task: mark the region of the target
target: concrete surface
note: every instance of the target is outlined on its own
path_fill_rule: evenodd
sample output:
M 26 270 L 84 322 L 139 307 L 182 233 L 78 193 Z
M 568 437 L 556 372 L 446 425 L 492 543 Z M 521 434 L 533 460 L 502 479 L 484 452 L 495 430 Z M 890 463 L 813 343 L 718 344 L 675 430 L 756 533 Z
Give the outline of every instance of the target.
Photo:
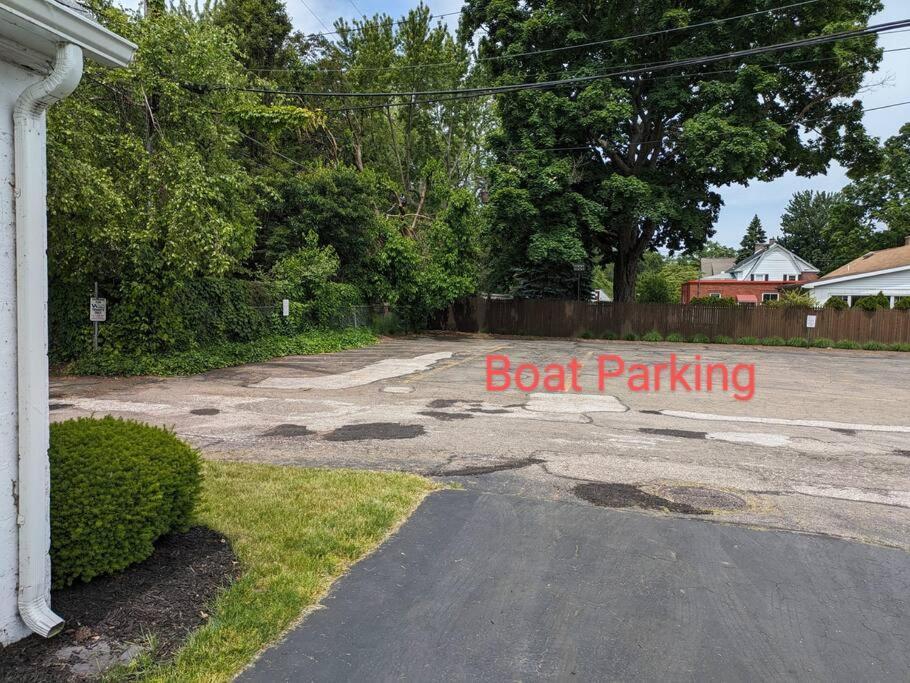
M 66 378 L 52 381 L 52 419 L 107 413 L 170 426 L 212 458 L 319 466 L 407 470 L 459 482 L 469 489 L 588 504 L 572 493 L 579 482 L 630 484 L 649 494 L 682 503 L 709 501 L 728 494 L 744 504 L 709 509 L 711 521 L 818 532 L 910 550 L 910 354 L 808 349 L 501 338 L 485 336 L 443 335 L 391 339 L 369 348 L 319 356 L 287 358 L 185 378 L 133 379 Z M 672 353 L 689 362 L 755 363 L 756 389 L 752 401 L 737 401 L 730 392 L 633 392 L 622 379 L 608 379 L 603 392 L 598 391 L 597 358 L 602 354 L 619 354 L 627 364 L 667 362 Z M 489 353 L 510 355 L 513 365 L 581 362 L 580 392 L 555 393 L 488 392 L 485 387 L 485 356 Z
M 802 534 L 768 532 L 504 495 L 446 491 L 431 495 L 397 535 L 339 580 L 321 607 L 238 678 L 246 682 L 300 681 L 715 680 L 905 681 L 910 667 L 910 565 L 903 551 Z

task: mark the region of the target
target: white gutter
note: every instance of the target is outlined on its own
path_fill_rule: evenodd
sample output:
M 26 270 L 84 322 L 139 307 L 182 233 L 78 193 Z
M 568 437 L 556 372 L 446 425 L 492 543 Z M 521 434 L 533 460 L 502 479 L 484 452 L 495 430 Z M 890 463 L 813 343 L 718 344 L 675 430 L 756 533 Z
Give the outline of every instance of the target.
M 46 251 L 47 237 L 46 212 L 46 109 L 74 91 L 82 76 L 83 57 L 81 48 L 71 43 L 58 44 L 54 66 L 46 78 L 28 87 L 18 98 L 14 109 L 17 288 L 18 394 L 18 436 L 19 458 L 18 478 L 19 570 L 18 608 L 21 618 L 32 631 L 45 637 L 53 636 L 63 628 L 63 620 L 51 610 L 49 603 L 49 466 L 48 357 L 47 309 L 48 291 Z

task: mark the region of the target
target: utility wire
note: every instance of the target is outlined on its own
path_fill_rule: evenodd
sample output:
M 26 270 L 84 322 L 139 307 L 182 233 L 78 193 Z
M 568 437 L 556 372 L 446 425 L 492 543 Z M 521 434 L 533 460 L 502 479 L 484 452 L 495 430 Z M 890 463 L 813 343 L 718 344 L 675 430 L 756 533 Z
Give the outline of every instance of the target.
M 509 85 L 422 91 L 356 92 L 329 92 L 289 90 L 235 86 L 200 84 L 183 84 L 188 88 L 203 92 L 209 90 L 229 90 L 267 94 L 279 94 L 303 97 L 336 98 L 376 98 L 407 97 L 411 98 L 449 95 L 468 96 L 483 96 L 532 89 L 546 89 L 587 83 L 619 76 L 631 76 L 677 68 L 706 65 L 720 61 L 730 60 L 826 44 L 843 40 L 877 34 L 888 30 L 910 27 L 910 19 L 906 19 L 869 26 L 864 28 L 731 52 L 675 60 L 650 66 L 584 76 Z
M 301 3 L 316 20 L 326 31 L 329 31 L 328 27 L 322 20 L 315 12 L 305 0 L 300 0 Z
M 688 25 L 611 38 L 604 40 L 489 57 L 478 57 L 475 61 L 479 63 L 504 60 L 603 45 L 641 38 L 650 37 L 710 26 L 803 6 L 813 4 L 820 0 L 803 0 L 803 1 L 777 7 L 724 18 L 712 19 Z M 314 65 L 305 65 L 294 68 L 273 68 L 250 70 L 262 72 L 280 72 L 284 71 L 297 72 L 303 71 L 325 73 L 354 71 L 361 72 L 420 69 L 445 66 L 458 66 L 459 62 L 437 62 L 409 65 L 396 65 L 385 67 L 322 68 Z
M 383 23 L 381 20 L 379 21 L 371 21 L 363 22 L 360 27 L 350 27 L 345 30 L 345 32 L 353 32 L 362 31 L 364 26 L 373 25 L 379 25 Z M 438 14 L 430 14 L 428 19 L 438 19 L 461 14 L 460 10 L 451 12 Z M 322 37 L 341 34 L 339 30 L 330 31 L 326 31 L 321 33 L 312 33 L 307 35 L 315 37 Z M 402 19 L 393 21 L 392 24 L 397 26 L 403 24 L 406 20 Z

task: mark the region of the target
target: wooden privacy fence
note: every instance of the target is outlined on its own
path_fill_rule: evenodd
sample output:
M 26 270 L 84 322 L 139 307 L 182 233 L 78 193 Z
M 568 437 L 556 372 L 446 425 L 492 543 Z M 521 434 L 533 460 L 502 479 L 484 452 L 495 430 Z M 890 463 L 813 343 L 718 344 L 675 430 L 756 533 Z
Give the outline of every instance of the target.
M 586 333 L 596 337 L 610 334 L 619 337 L 633 333 L 641 335 L 655 330 L 664 336 L 674 332 L 689 337 L 699 334 L 710 337 L 725 336 L 734 340 L 744 337 L 766 338 L 770 337 L 848 340 L 857 342 L 910 343 L 910 310 L 885 310 L 877 311 L 759 307 L 714 307 L 674 304 L 625 303 L 604 303 L 564 300 L 516 299 L 493 299 L 473 297 L 456 303 L 449 320 L 458 331 L 560 337 L 575 337 Z M 816 315 L 816 328 L 806 329 L 807 315 Z

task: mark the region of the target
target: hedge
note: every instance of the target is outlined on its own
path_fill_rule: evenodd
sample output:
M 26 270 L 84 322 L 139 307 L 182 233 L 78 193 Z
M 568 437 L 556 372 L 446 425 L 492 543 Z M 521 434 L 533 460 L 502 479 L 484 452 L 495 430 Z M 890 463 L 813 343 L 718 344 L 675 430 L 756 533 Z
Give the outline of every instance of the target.
M 82 418 L 51 424 L 49 450 L 51 485 L 50 499 L 52 582 L 54 588 L 66 586 L 78 579 L 88 581 L 96 576 L 119 571 L 150 556 L 156 539 L 169 532 L 188 529 L 201 488 L 200 458 L 198 452 L 164 429 L 106 416 L 102 419 Z

